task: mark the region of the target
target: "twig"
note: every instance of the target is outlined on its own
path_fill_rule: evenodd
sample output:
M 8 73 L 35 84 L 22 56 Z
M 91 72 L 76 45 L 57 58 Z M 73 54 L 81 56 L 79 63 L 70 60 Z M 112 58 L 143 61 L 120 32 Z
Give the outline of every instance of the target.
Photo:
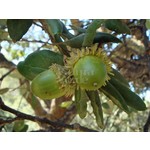
M 1 84 L 4 78 L 12 72 L 15 68 L 12 68 L 0 78 L 0 87 L 1 85 Z
M 16 68 L 13 68 L 10 70 L 0 78 L 0 82 L 1 81 L 14 70 Z
M 41 43 L 45 45 L 47 44 L 50 45 L 54 46 L 53 45 L 55 46 L 56 44 L 58 46 L 64 44 L 65 46 L 64 42 L 55 42 L 51 43 L 47 42 L 51 39 L 47 39 L 49 40 L 46 42 L 39 40 L 30 40 L 23 38 L 22 37 L 21 41 L 18 42 L 30 42 L 37 43 Z
M 27 42 L 39 43 L 46 44 L 50 44 L 50 43 L 39 40 L 30 40 L 23 38 L 22 38 L 20 42 L 22 41 Z M 48 41 L 49 41 L 49 40 L 48 39 Z
M 34 21 L 33 24 L 43 29 L 44 30 L 42 26 L 42 25 L 39 24 Z
M 42 24 L 43 28 L 47 34 L 48 34 L 50 39 L 51 39 L 52 43 L 61 42 L 63 42 L 59 35 L 58 34 L 54 35 L 51 34 L 51 31 L 50 31 L 48 22 L 47 21 L 49 20 L 39 19 L 40 23 Z M 70 56 L 69 52 L 65 45 L 57 45 L 57 46 L 62 54 L 67 55 L 65 56 Z
M 21 120 L 17 117 L 10 119 L 5 120 L 7 119 L 0 119 L 0 126 L 5 126 L 3 125 L 8 124 L 18 120 Z
M 74 130 L 82 131 L 87 132 L 98 132 L 95 130 L 86 128 L 86 127 L 81 126 L 78 124 L 72 124 L 72 125 L 61 123 L 63 122 L 56 122 L 49 120 L 46 118 L 41 118 L 36 116 L 32 116 L 21 112 L 11 108 L 5 105 L 1 98 L 0 99 L 0 108 L 5 111 L 9 112 L 17 116 L 17 117 L 14 118 L 10 120 L 11 119 L 7 120 L 0 120 L 0 125 L 4 125 L 4 124 L 13 122 L 13 121 L 26 119 L 31 121 L 43 123 L 41 124 L 47 124 L 54 128 L 54 129 L 61 128 L 66 128 Z

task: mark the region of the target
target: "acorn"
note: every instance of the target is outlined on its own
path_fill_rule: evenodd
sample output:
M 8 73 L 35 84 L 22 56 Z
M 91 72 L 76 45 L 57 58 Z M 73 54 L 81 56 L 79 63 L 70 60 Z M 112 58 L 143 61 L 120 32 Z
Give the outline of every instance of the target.
M 57 64 L 52 64 L 49 69 L 41 73 L 34 78 L 31 84 L 31 89 L 34 95 L 44 100 L 48 100 L 60 97 L 66 95 L 64 96 L 69 96 L 73 94 L 74 92 L 74 84 L 73 84 L 71 79 L 68 73 L 68 72 L 65 67 Z
M 102 49 L 98 47 L 98 44 L 94 44 L 93 46 L 80 49 L 76 49 L 71 52 L 71 57 L 70 57 L 66 59 L 66 67 L 72 72 L 72 76 L 74 77 L 77 84 L 77 87 L 80 87 L 81 89 L 90 90 L 96 90 L 100 88 L 101 86 L 105 86 L 107 81 L 110 79 L 109 74 L 113 74 L 110 72 L 112 71 L 111 67 L 111 63 L 106 54 Z

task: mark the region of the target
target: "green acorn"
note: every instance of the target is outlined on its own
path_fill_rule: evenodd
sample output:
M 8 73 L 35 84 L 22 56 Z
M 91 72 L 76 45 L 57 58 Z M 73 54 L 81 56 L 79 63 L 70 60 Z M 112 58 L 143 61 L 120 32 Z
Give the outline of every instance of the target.
M 74 84 L 73 84 L 71 79 L 66 68 L 57 64 L 52 64 L 50 67 L 50 69 L 43 72 L 36 76 L 33 80 L 31 84 L 31 89 L 34 95 L 35 95 L 40 98 L 44 100 L 49 99 L 47 100 L 56 98 L 66 95 L 64 96 L 69 96 L 73 94 L 74 92 Z
M 109 74 L 113 74 L 111 72 L 111 63 L 107 56 L 101 48 L 98 48 L 98 45 L 96 44 L 91 47 L 83 48 L 81 50 L 77 49 L 71 53 L 71 57 L 70 57 L 65 61 L 67 62 L 66 67 L 71 70 L 72 74 L 74 77 L 77 84 L 81 89 L 90 90 L 96 90 L 100 88 L 102 86 L 106 85 L 106 82 L 110 79 Z

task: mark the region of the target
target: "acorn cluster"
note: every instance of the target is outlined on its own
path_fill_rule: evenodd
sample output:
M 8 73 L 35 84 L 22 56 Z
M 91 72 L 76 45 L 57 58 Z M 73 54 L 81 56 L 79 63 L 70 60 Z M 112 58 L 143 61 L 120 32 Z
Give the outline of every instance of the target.
M 59 65 L 55 63 L 50 66 L 49 69 L 41 73 L 34 78 L 31 84 L 31 89 L 33 93 L 37 96 L 42 99 L 51 99 L 60 97 L 64 95 L 67 96 L 73 95 L 76 88 L 80 88 L 83 90 L 96 90 L 100 88 L 102 86 L 106 85 L 106 82 L 110 79 L 109 74 L 111 74 L 111 63 L 104 51 L 96 44 L 92 46 L 80 49 L 72 49 L 70 55 L 71 56 L 66 58 L 64 66 Z

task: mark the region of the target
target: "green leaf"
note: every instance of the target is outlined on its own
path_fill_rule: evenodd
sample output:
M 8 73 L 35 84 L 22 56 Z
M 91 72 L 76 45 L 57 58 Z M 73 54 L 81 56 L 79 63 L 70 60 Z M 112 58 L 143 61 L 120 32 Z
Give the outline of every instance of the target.
M 24 127 L 24 120 L 17 120 L 19 121 L 15 121 L 13 128 L 13 131 L 18 132 L 20 132 Z
M 86 28 L 85 30 L 84 28 L 72 25 L 69 26 L 73 29 L 72 30 L 76 31 L 80 34 L 85 33 L 86 32 Z
M 11 38 L 14 42 L 18 41 L 22 38 L 25 33 L 26 35 L 26 33 L 32 24 L 33 20 L 31 19 L 8 19 L 7 22 L 8 31 Z
M 129 113 L 129 110 L 124 98 L 122 96 L 119 92 L 115 87 L 116 86 L 114 86 L 109 82 L 107 82 L 106 86 L 103 86 L 100 88 L 100 92 L 101 90 L 110 100 L 122 110 L 126 112 L 127 113 Z
M 97 32 L 99 33 L 96 33 L 95 38 L 94 36 L 93 44 L 96 43 L 106 43 L 110 42 L 119 43 L 121 42 L 121 40 L 110 34 L 101 32 Z M 85 33 L 83 33 L 75 37 L 70 39 L 70 40 L 64 42 L 63 44 L 65 44 L 73 48 L 81 48 L 82 46 L 85 35 Z
M 24 60 L 26 61 L 19 62 L 19 64 L 17 66 L 18 71 L 26 78 L 29 80 L 33 80 L 38 74 L 48 69 L 53 63 L 58 63 L 56 64 L 62 65 L 64 64 L 63 60 L 63 56 L 61 54 L 48 50 L 40 50 L 42 51 L 38 51 L 34 52 L 27 56 L 28 57 Z
M 84 40 L 82 46 L 84 47 L 88 46 L 87 47 L 92 45 L 93 43 L 94 38 L 96 33 L 96 31 L 105 21 L 105 19 L 95 19 L 89 26 L 85 34 Z
M 53 37 L 57 34 L 62 34 L 63 30 L 63 26 L 60 20 L 58 19 L 47 19 L 46 22 L 48 25 L 48 29 L 50 33 Z
M 61 23 L 63 27 L 62 36 L 67 38 L 70 39 L 74 37 L 74 35 L 69 32 L 69 31 L 64 24 L 64 23 L 61 22 Z
M 100 32 L 96 33 L 96 35 L 94 39 L 93 43 L 102 43 L 100 44 L 105 43 L 111 42 L 116 43 L 121 43 L 122 41 L 116 37 L 108 33 L 107 33 Z
M 67 41 L 63 42 L 63 44 L 67 45 L 73 48 L 81 48 L 82 46 L 82 45 L 84 38 L 85 34 L 84 33 L 79 35 L 75 37 L 74 37 Z
M 109 29 L 110 30 L 114 31 L 119 34 L 121 33 L 125 33 L 130 34 L 130 30 L 127 25 L 120 20 L 118 19 L 108 19 L 107 21 L 106 19 L 105 26 L 105 27 Z
M 9 88 L 4 88 L 0 89 L 0 95 L 7 93 L 9 90 Z
M 118 72 L 120 71 L 115 70 L 117 69 L 112 68 L 112 72 L 114 75 L 115 76 L 111 75 L 109 76 L 112 78 L 114 78 L 123 84 L 127 87 L 129 88 L 129 84 L 127 80 Z
M 147 19 L 146 22 L 146 28 L 149 29 L 150 29 L 150 19 Z
M 25 124 L 24 127 L 18 132 L 27 132 L 27 131 L 29 127 L 30 126 Z
M 85 118 L 87 113 L 87 99 L 88 101 L 85 91 L 81 91 L 81 89 L 76 89 L 75 92 L 75 103 L 77 111 L 77 112 L 79 115 L 81 119 Z
M 139 111 L 143 111 L 147 109 L 145 104 L 141 98 L 135 93 L 133 92 L 123 84 L 114 78 L 110 78 L 112 79 L 109 81 L 119 92 L 125 100 L 125 101 L 127 104 L 129 106 Z
M 38 74 L 46 70 L 47 69 L 36 67 L 37 66 L 32 66 L 29 64 L 30 65 L 26 64 L 23 60 L 22 62 L 19 62 L 19 64 L 17 66 L 18 71 L 26 78 L 29 80 L 33 80 Z
M 91 102 L 92 108 L 93 108 L 93 112 L 96 118 L 97 125 L 101 128 L 104 128 L 103 117 L 103 112 L 101 103 L 98 92 L 96 91 L 88 91 L 86 92 Z

